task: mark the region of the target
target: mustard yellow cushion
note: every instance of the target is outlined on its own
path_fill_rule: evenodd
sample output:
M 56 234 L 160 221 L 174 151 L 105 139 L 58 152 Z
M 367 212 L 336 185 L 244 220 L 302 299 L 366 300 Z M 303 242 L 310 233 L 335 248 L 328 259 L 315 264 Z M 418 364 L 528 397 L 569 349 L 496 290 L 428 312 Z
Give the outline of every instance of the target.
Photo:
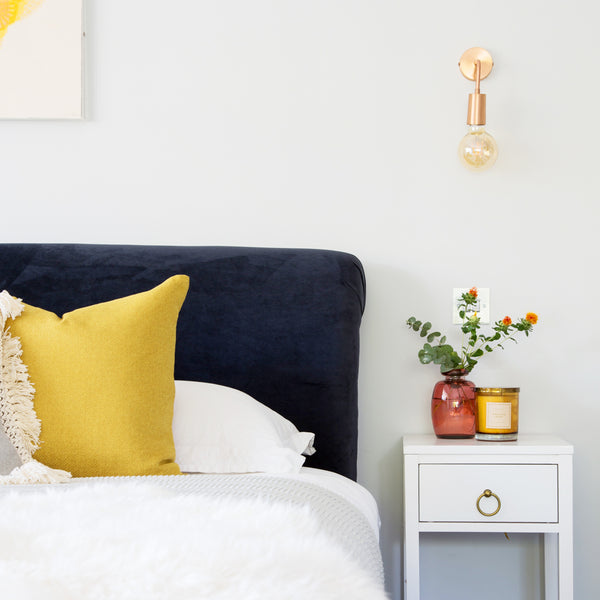
M 75 310 L 62 316 L 28 305 L 11 326 L 12 333 L 20 338 L 23 350 L 22 360 L 27 366 L 35 389 L 34 406 L 41 423 L 40 448 L 34 458 L 51 467 L 70 471 L 75 476 L 145 475 L 179 474 L 172 433 L 174 390 L 174 359 L 177 317 L 189 287 L 189 277 L 177 274 L 149 291 Z

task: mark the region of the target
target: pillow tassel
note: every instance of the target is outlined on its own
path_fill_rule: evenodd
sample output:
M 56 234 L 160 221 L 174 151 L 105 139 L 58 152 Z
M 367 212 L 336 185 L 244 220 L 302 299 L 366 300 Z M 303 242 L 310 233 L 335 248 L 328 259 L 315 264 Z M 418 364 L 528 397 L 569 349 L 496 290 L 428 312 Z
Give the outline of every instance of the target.
M 33 404 L 34 388 L 29 380 L 27 370 L 21 359 L 22 350 L 18 338 L 12 338 L 8 330 L 4 330 L 0 340 L 0 349 L 2 360 L 0 375 L 0 416 L 5 432 L 11 440 L 23 462 L 30 459 L 39 446 L 39 438 L 41 430 L 41 424 L 35 413 Z
M 21 359 L 22 349 L 19 339 L 12 337 L 5 323 L 9 318 L 14 319 L 22 313 L 24 306 L 20 300 L 12 296 L 4 289 L 0 294 L 0 424 L 11 441 L 23 463 L 20 467 L 16 467 L 10 474 L 0 477 L 0 485 L 5 484 L 59 483 L 69 480 L 71 474 L 65 471 L 53 469 L 33 459 L 33 454 L 39 447 L 39 438 L 41 430 L 41 424 L 35 412 L 33 401 L 35 390 L 29 379 L 27 368 Z
M 51 468 L 31 458 L 25 464 L 12 470 L 10 474 L 5 476 L 0 476 L 0 485 L 25 484 L 42 484 L 63 483 L 71 479 L 71 474 L 66 471 Z
M 24 305 L 21 300 L 12 296 L 4 289 L 0 294 L 0 324 L 3 328 L 8 318 L 14 319 L 21 314 L 24 308 Z

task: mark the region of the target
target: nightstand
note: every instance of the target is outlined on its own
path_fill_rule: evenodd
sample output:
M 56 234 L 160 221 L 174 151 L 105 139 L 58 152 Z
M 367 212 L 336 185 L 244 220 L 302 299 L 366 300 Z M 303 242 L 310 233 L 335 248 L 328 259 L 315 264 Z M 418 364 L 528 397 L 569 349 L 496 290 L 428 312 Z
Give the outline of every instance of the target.
M 485 442 L 474 440 L 439 439 L 432 435 L 410 435 L 403 438 L 404 470 L 404 600 L 419 600 L 419 541 L 421 532 L 520 532 L 544 534 L 545 600 L 573 600 L 572 477 L 573 446 L 558 437 L 543 435 L 520 435 L 515 442 Z

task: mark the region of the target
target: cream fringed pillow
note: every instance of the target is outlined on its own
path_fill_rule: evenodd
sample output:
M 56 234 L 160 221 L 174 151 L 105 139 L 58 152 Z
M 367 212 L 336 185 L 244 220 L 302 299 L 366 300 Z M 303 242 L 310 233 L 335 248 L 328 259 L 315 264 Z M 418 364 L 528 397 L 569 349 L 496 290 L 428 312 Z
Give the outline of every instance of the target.
M 21 359 L 22 351 L 19 339 L 11 335 L 7 321 L 19 317 L 25 305 L 5 291 L 1 291 L 0 297 L 0 410 L 1 462 L 8 472 L 0 473 L 0 484 L 29 483 L 57 483 L 67 481 L 72 476 L 68 472 L 50 468 L 33 459 L 32 456 L 39 446 L 40 422 L 35 412 L 33 403 L 34 389 L 29 380 L 27 369 Z

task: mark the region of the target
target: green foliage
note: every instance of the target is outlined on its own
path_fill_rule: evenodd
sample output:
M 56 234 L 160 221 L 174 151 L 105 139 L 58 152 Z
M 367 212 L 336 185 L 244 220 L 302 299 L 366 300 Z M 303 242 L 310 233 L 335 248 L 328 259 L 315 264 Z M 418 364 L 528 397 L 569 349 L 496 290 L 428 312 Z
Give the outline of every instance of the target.
M 528 336 L 537 320 L 537 315 L 530 313 L 515 323 L 508 317 L 495 322 L 492 327 L 492 331 L 487 335 L 480 333 L 480 320 L 476 313 L 472 312 L 472 308 L 477 302 L 477 289 L 473 288 L 468 292 L 463 294 L 458 306 L 459 315 L 462 320 L 461 329 L 463 336 L 463 342 L 460 355 L 456 352 L 452 346 L 446 343 L 447 338 L 437 331 L 432 331 L 432 324 L 428 321 L 424 323 L 412 316 L 406 322 L 409 328 L 419 333 L 421 338 L 427 338 L 418 354 L 419 361 L 423 364 L 438 364 L 442 373 L 457 369 L 472 370 L 484 354 L 490 353 L 497 348 L 505 349 L 501 342 L 508 340 L 518 342 L 513 336 L 515 332 L 521 332 Z

